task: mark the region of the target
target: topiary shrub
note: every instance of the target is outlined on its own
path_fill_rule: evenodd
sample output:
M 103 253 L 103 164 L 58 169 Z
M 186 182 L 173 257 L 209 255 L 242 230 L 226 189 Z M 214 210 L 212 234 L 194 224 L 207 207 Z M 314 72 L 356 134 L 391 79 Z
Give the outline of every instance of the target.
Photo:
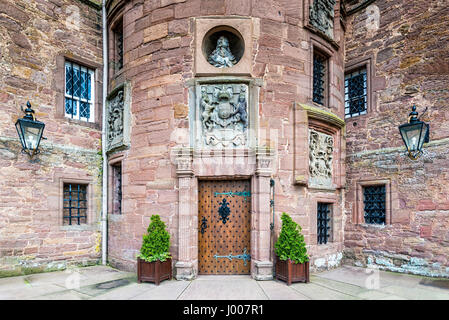
M 171 258 L 169 250 L 170 244 L 170 234 L 166 231 L 166 227 L 165 223 L 161 220 L 159 215 L 152 215 L 150 224 L 147 230 L 148 234 L 144 234 L 143 237 L 142 248 L 141 246 L 140 252 L 137 257 L 148 262 L 152 262 L 158 260 L 162 262 L 169 258 Z
M 303 263 L 309 261 L 309 258 L 307 254 L 306 243 L 305 245 L 304 237 L 301 233 L 301 227 L 297 223 L 293 221 L 289 215 L 283 212 L 281 219 L 282 221 L 281 232 L 277 241 L 275 245 L 275 252 L 280 260 L 285 260 L 289 259 L 295 263 Z

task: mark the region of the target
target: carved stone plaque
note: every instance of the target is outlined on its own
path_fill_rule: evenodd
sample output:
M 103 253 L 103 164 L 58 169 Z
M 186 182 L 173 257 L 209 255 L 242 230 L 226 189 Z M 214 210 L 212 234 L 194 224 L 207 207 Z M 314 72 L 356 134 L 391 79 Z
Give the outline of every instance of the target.
M 247 145 L 249 121 L 248 114 L 248 86 L 244 84 L 228 83 L 230 84 L 220 84 L 204 84 L 199 86 L 198 99 L 197 101 L 199 113 L 199 120 L 201 128 L 202 141 L 205 146 L 218 148 L 223 147 L 238 147 Z
M 124 113 L 124 112 L 124 88 L 118 90 L 115 96 L 114 96 L 108 100 L 107 119 L 107 149 L 110 150 L 119 146 L 123 144 Z
M 311 186 L 326 187 L 332 187 L 332 163 L 334 146 L 333 148 L 333 137 L 330 135 L 310 129 L 309 130 L 309 183 Z
M 313 0 L 313 3 L 310 8 L 310 24 L 316 28 L 330 38 L 333 39 L 334 19 L 334 7 L 337 0 Z

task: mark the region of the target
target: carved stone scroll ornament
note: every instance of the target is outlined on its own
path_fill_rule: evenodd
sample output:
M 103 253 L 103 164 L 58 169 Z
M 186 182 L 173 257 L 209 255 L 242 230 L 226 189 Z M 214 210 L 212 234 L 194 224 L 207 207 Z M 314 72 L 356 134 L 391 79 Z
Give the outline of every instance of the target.
M 333 148 L 333 137 L 329 135 L 310 129 L 309 132 L 309 167 L 310 177 L 309 181 L 310 185 L 332 187 L 332 163 L 334 146 Z
M 108 105 L 107 128 L 107 145 L 109 150 L 113 148 L 117 147 L 123 144 L 123 130 L 124 122 L 123 118 L 124 104 L 124 90 L 122 89 L 111 99 L 109 101 Z
M 216 47 L 212 53 L 208 56 L 208 62 L 212 65 L 218 68 L 223 68 L 230 67 L 234 66 L 237 62 L 234 56 L 231 52 L 229 44 L 229 40 L 224 36 L 220 36 L 217 41 Z
M 227 147 L 228 146 L 241 146 L 246 145 L 247 141 L 248 116 L 247 109 L 247 85 L 241 84 L 213 84 L 201 86 L 200 110 L 202 127 L 202 134 L 206 145 Z
M 313 4 L 310 8 L 310 24 L 322 32 L 327 36 L 333 40 L 334 18 L 334 7 L 337 0 L 313 0 Z

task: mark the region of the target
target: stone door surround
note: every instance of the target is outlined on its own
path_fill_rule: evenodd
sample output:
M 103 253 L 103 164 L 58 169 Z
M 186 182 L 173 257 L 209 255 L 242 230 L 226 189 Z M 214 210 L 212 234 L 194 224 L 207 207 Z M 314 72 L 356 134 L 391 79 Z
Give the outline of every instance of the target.
M 198 275 L 198 236 L 199 232 L 198 209 L 198 179 L 224 179 L 231 180 L 237 178 L 246 178 L 251 180 L 251 253 L 251 276 L 257 280 L 272 280 L 272 263 L 270 255 L 270 223 L 271 219 L 270 202 L 270 182 L 274 153 L 272 149 L 260 148 L 227 152 L 230 150 L 219 150 L 213 153 L 196 150 L 192 148 L 178 148 L 172 153 L 177 166 L 178 190 L 178 215 L 179 219 L 178 230 L 178 260 L 175 264 L 175 275 L 178 280 L 192 280 Z

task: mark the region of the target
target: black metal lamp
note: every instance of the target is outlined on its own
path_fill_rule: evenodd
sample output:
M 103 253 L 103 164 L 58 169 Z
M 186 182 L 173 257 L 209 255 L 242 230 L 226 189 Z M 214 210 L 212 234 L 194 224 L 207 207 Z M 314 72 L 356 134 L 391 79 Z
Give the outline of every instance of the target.
M 400 133 L 407 149 L 409 158 L 413 160 L 417 160 L 422 153 L 422 147 L 425 142 L 429 142 L 429 125 L 424 122 L 420 121 L 418 117 L 418 112 L 416 112 L 416 106 L 412 106 L 412 112 L 409 114 L 408 123 L 400 125 L 399 128 Z
M 24 111 L 22 106 L 21 108 L 25 115 L 22 119 L 18 119 L 15 124 L 16 129 L 18 133 L 22 146 L 22 152 L 26 153 L 32 158 L 36 154 L 40 152 L 38 148 L 40 143 L 45 125 L 43 122 L 37 121 L 34 115 L 34 111 L 31 107 L 29 100 L 27 103 L 27 107 Z

